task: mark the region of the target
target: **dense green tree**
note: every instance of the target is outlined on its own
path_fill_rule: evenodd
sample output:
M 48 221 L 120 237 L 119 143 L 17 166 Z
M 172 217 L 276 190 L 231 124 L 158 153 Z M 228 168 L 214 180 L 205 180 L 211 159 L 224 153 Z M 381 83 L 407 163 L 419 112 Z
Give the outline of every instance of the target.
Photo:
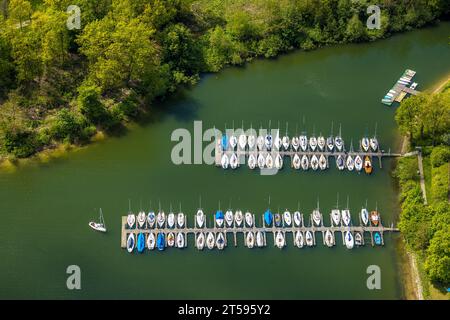
M 95 124 L 100 124 L 106 120 L 107 120 L 108 116 L 107 110 L 100 99 L 100 89 L 94 86 L 82 85 L 78 90 L 79 94 L 77 100 L 78 104 L 81 114 L 85 116 L 89 121 Z
M 440 282 L 445 285 L 450 284 L 450 226 L 448 223 L 445 228 L 441 230 L 437 231 L 433 238 L 430 242 L 430 246 L 427 250 L 427 256 L 425 262 L 425 269 L 428 275 L 432 281 Z
M 351 42 L 356 42 L 364 40 L 366 36 L 366 28 L 359 18 L 357 14 L 355 14 L 348 22 L 347 27 L 345 33 L 346 39 Z

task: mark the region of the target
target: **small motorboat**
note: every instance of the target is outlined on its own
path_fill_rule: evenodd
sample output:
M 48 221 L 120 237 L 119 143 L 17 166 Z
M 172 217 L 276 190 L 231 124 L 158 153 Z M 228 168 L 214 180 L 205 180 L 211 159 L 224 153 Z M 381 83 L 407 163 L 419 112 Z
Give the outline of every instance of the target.
M 343 149 L 344 144 L 343 140 L 340 136 L 336 136 L 334 140 L 334 142 L 335 146 L 338 151 L 342 151 Z
M 150 250 L 154 250 L 156 245 L 156 241 L 154 233 L 150 232 L 152 233 L 149 233 L 147 240 L 147 248 Z
M 225 216 L 225 220 L 227 227 L 232 227 L 234 219 L 233 213 L 230 209 L 226 211 Z
M 311 158 L 311 167 L 315 172 L 318 169 L 319 165 L 319 161 L 316 155 L 314 154 Z
M 254 245 L 255 240 L 254 235 L 252 231 L 249 231 L 247 234 L 246 239 L 247 247 L 251 249 L 255 246 Z
M 338 209 L 332 209 L 331 214 L 332 221 L 335 226 L 339 226 L 341 218 L 340 210 Z
M 292 163 L 293 167 L 297 170 L 300 169 L 301 165 L 301 161 L 299 155 L 297 154 L 295 154 L 293 158 Z
M 130 254 L 134 249 L 135 245 L 135 237 L 133 233 L 130 233 L 127 239 L 127 250 Z
M 305 152 L 307 150 L 308 146 L 308 139 L 305 135 L 301 135 L 299 138 L 299 142 L 301 150 Z
M 177 219 L 177 223 L 179 228 L 183 228 L 184 227 L 185 219 L 184 213 L 180 212 L 179 214 L 178 212 Z
M 256 158 L 254 154 L 250 154 L 248 160 L 248 166 L 251 170 L 255 169 L 257 162 Z
M 345 166 L 344 157 L 342 155 L 338 155 L 336 159 L 336 165 L 338 169 L 342 171 L 343 169 L 344 171 Z
M 198 250 L 203 250 L 205 243 L 205 236 L 203 232 L 199 232 L 201 233 L 198 233 L 196 240 L 196 245 Z
M 232 170 L 236 169 L 238 166 L 238 159 L 236 154 L 235 153 L 231 153 L 233 154 L 231 155 L 229 163 Z
M 265 226 L 271 226 L 273 219 L 273 215 L 270 210 L 271 209 L 267 209 L 264 214 L 264 220 Z
M 275 158 L 275 167 L 277 170 L 281 170 L 283 166 L 283 158 L 279 155 L 281 154 L 277 154 Z
M 334 244 L 334 238 L 332 232 L 328 229 L 327 229 L 324 236 L 325 238 L 325 242 L 328 247 L 332 247 Z
M 302 219 L 300 211 L 295 211 L 293 215 L 293 218 L 295 226 L 300 227 L 302 223 Z
M 361 218 L 361 222 L 362 221 L 364 225 L 367 225 L 369 220 L 369 216 L 368 211 L 366 208 L 362 208 L 360 214 Z
M 368 151 L 370 147 L 369 140 L 367 137 L 363 137 L 361 140 L 360 145 L 361 143 L 361 147 L 365 152 L 369 152 Z
M 308 171 L 309 165 L 309 160 L 307 156 L 308 155 L 303 155 L 301 159 L 301 165 L 302 169 L 306 171 L 307 169 Z
M 364 169 L 366 174 L 371 174 L 373 170 L 371 161 L 369 156 L 365 156 L 364 161 Z
M 206 240 L 206 242 L 208 249 L 212 250 L 214 248 L 215 242 L 215 238 L 213 233 L 212 232 L 208 232 Z
M 238 142 L 237 140 L 237 137 L 235 135 L 231 135 L 229 141 L 229 143 L 233 151 L 236 147 Z
M 159 228 L 163 228 L 165 223 L 165 219 L 166 220 L 164 211 L 159 211 L 157 215 L 157 223 Z
M 378 141 L 376 137 L 374 137 L 370 139 L 370 146 L 374 153 L 375 152 L 377 151 L 379 146 Z
M 322 216 L 319 210 L 318 209 L 314 209 L 316 210 L 313 210 L 312 218 L 314 223 L 317 225 L 315 226 L 320 226 L 321 222 L 321 216 Z
M 321 170 L 326 170 L 327 166 L 327 162 L 326 158 L 322 153 L 319 158 L 319 166 Z
M 99 222 L 97 222 L 93 221 L 89 222 L 89 226 L 93 229 L 97 231 L 105 233 L 107 230 L 106 231 L 106 226 L 102 212 L 102 210 L 100 207 Z
M 145 237 L 143 233 L 139 233 L 137 237 L 137 246 L 136 246 L 139 253 L 142 253 L 144 251 L 146 244 Z
M 358 172 L 362 170 L 363 164 L 363 163 L 362 159 L 360 155 L 356 155 L 354 161 L 355 168 Z
M 185 247 L 185 241 L 184 234 L 180 232 L 180 233 L 177 234 L 176 242 L 176 246 L 181 249 Z
M 156 216 L 154 212 L 152 211 L 150 211 L 147 216 L 147 223 L 149 227 L 149 228 L 153 228 L 154 225 L 156 220 Z
M 285 238 L 282 232 L 281 231 L 277 231 L 275 240 L 276 244 L 276 246 L 280 249 L 282 249 L 285 245 Z
M 371 211 L 370 215 L 370 219 L 371 223 L 375 226 L 378 226 L 379 222 L 379 215 L 378 211 Z
M 264 147 L 264 136 L 258 136 L 257 141 L 256 139 L 256 144 L 259 151 L 262 151 Z
M 299 148 L 299 138 L 296 136 L 294 136 L 291 141 L 292 146 L 295 151 L 297 151 Z
M 317 145 L 321 151 L 324 151 L 326 146 L 326 141 L 324 137 L 320 135 L 317 139 Z
M 235 217 L 234 215 L 235 220 L 235 224 L 238 228 L 239 227 L 242 225 L 243 219 L 243 214 L 241 210 L 237 210 L 235 213 Z
M 253 227 L 253 215 L 249 212 L 247 211 L 245 214 L 245 221 L 247 226 L 249 227 Z
M 222 227 L 224 222 L 224 215 L 222 211 L 221 210 L 217 210 L 215 214 L 215 219 L 217 228 L 218 227 Z
M 273 159 L 271 154 L 269 153 L 268 152 L 265 162 L 266 162 L 266 166 L 268 169 L 272 169 L 273 167 Z
M 313 240 L 313 236 L 311 232 L 311 231 L 308 230 L 305 235 L 305 238 L 307 246 L 313 246 L 314 242 Z
M 312 151 L 315 151 L 317 147 L 318 143 L 317 138 L 315 136 L 311 136 L 309 139 L 309 145 Z
M 198 227 L 201 228 L 204 226 L 205 222 L 205 216 L 202 210 L 203 209 L 198 209 L 197 213 L 196 214 L 196 222 Z
M 170 232 L 167 237 L 167 243 L 169 247 L 173 247 L 175 244 L 175 234 L 172 232 Z
M 354 169 L 354 161 L 351 155 L 348 155 L 346 160 L 346 164 L 347 168 L 349 171 L 353 171 Z
M 227 169 L 229 165 L 229 159 L 227 154 L 223 154 L 221 160 L 221 165 L 223 169 Z
M 159 251 L 163 251 L 165 248 L 165 237 L 164 233 L 158 233 L 156 246 Z
M 241 150 L 245 150 L 247 143 L 247 136 L 245 134 L 241 134 L 238 139 L 239 146 Z
M 344 209 L 343 211 L 342 209 L 342 220 L 345 226 L 349 226 L 351 222 L 351 215 L 349 210 L 348 209 Z
M 146 213 L 144 211 L 140 211 L 137 216 L 138 227 L 141 229 L 144 228 L 145 224 L 147 219 L 146 220 L 147 216 Z
M 256 236 L 256 245 L 259 247 L 263 247 L 264 245 L 264 237 L 263 232 L 259 231 L 257 231 Z
M 256 144 L 256 137 L 253 135 L 249 135 L 247 139 L 247 143 L 249 147 L 249 150 L 253 150 Z
M 382 245 L 382 240 L 381 236 L 379 232 L 375 232 L 374 235 L 374 240 L 376 245 Z
M 269 134 L 265 136 L 265 144 L 266 150 L 270 150 L 272 149 L 273 141 L 272 136 L 273 135 Z
M 292 222 L 292 220 L 291 213 L 287 210 L 286 210 L 283 215 L 284 225 L 287 226 L 291 226 Z
M 219 250 L 223 250 L 225 245 L 225 241 L 224 234 L 221 232 L 220 231 L 217 235 L 216 241 L 216 245 Z
M 326 141 L 327 147 L 330 152 L 332 152 L 334 148 L 334 140 L 332 136 L 331 136 L 329 137 L 328 137 Z
M 225 151 L 228 149 L 228 139 L 227 135 L 223 135 L 221 141 L 222 150 Z
M 136 218 L 134 214 L 130 212 L 127 216 L 127 224 L 129 229 L 132 229 L 134 227 L 136 220 Z
M 275 213 L 274 216 L 274 223 L 276 227 L 281 227 L 282 223 L 282 219 L 280 214 L 279 213 Z
M 355 243 L 357 246 L 361 246 L 362 244 L 362 236 L 360 232 L 355 232 L 354 239 Z
M 262 153 L 261 152 L 258 156 L 257 162 L 259 169 L 261 169 L 262 170 L 265 166 L 265 159 Z
M 352 249 L 354 245 L 354 238 L 351 232 L 350 231 L 346 231 L 345 234 L 345 244 L 348 249 Z
M 302 232 L 301 231 L 297 231 L 295 234 L 295 245 L 299 248 L 303 248 L 304 244 L 304 237 Z
M 170 212 L 167 217 L 167 223 L 169 228 L 174 228 L 175 226 L 175 214 L 172 212 Z
M 282 139 L 282 145 L 285 151 L 286 149 L 286 152 L 289 148 L 290 144 L 290 140 L 288 136 L 284 136 Z

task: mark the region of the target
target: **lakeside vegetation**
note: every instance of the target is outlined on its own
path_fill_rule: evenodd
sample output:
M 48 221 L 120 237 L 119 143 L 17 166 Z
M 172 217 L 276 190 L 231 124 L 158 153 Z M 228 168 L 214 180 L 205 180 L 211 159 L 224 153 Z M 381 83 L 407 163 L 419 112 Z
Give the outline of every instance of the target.
M 407 247 L 418 257 L 419 269 L 423 281 L 424 297 L 436 297 L 430 293 L 435 287 L 443 294 L 450 284 L 450 214 L 449 191 L 450 129 L 450 80 L 444 87 L 442 92 L 429 94 L 425 93 L 418 96 L 411 97 L 404 101 L 396 111 L 396 120 L 402 133 L 409 137 L 411 148 L 420 147 L 424 158 L 424 170 L 427 204 L 423 200 L 418 169 L 418 159 L 414 157 L 404 157 L 399 160 L 395 173 L 399 181 L 401 191 L 400 195 L 401 209 L 399 228 L 405 240 Z
M 449 16 L 450 4 L 443 0 L 394 1 L 384 0 L 378 2 L 382 9 L 382 29 L 369 31 L 365 26 L 367 1 L 336 0 L 151 0 L 0 0 L 0 157 L 12 159 L 29 157 L 37 152 L 62 144 L 85 144 L 99 130 L 109 132 L 117 130 L 127 123 L 151 114 L 155 100 L 162 99 L 182 86 L 194 85 L 202 72 L 217 72 L 228 65 L 241 65 L 257 57 L 270 58 L 294 49 L 311 50 L 322 46 L 340 43 L 370 41 L 436 22 Z M 81 9 L 81 29 L 69 31 L 66 27 L 67 7 L 76 3 Z

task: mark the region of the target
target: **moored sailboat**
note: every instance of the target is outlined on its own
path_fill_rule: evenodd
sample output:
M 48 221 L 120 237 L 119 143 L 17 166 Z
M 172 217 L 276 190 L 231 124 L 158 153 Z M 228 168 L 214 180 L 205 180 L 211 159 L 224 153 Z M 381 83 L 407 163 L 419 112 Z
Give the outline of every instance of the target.
M 279 249 L 282 249 L 285 245 L 285 238 L 282 232 L 281 231 L 277 231 L 275 239 L 276 245 Z
M 292 219 L 291 214 L 287 209 L 283 214 L 284 225 L 287 226 L 291 226 L 292 222 Z
M 235 220 L 235 224 L 238 228 L 239 227 L 242 225 L 243 219 L 243 214 L 241 210 L 237 210 L 235 213 L 235 217 L 234 215 Z
M 155 236 L 153 232 L 150 232 L 147 238 L 147 248 L 150 250 L 154 250 L 156 245 L 156 241 Z
M 248 165 L 251 170 L 255 169 L 256 167 L 257 162 L 256 158 L 254 154 L 250 154 L 248 160 Z
M 212 232 L 208 232 L 206 240 L 206 242 L 208 249 L 212 250 L 214 248 L 215 242 L 215 238 L 213 233 Z
M 253 227 L 253 215 L 249 212 L 247 211 L 245 214 L 245 221 L 247 226 L 249 227 Z
M 216 241 L 216 245 L 219 250 L 223 250 L 223 249 L 225 245 L 225 241 L 224 234 L 221 232 L 220 231 L 217 235 Z
M 332 247 L 334 244 L 334 237 L 332 233 L 329 229 L 327 229 L 324 236 L 326 245 L 329 247 Z
M 295 245 L 299 248 L 303 248 L 304 244 L 304 237 L 302 232 L 301 231 L 297 231 L 295 234 Z
M 246 236 L 246 243 L 248 248 L 252 249 L 254 246 L 254 241 L 255 241 L 253 232 L 251 231 L 249 231 Z
M 127 250 L 130 254 L 134 249 L 135 245 L 135 237 L 133 233 L 130 233 L 127 239 Z
M 106 226 L 102 212 L 102 210 L 100 207 L 99 214 L 99 222 L 97 222 L 93 221 L 89 222 L 89 226 L 93 229 L 97 231 L 105 233 L 107 230 L 106 231 Z
M 196 240 L 196 246 L 198 250 L 203 250 L 205 243 L 205 236 L 203 232 L 199 232 L 201 233 L 198 233 Z
M 352 249 L 354 245 L 354 238 L 351 232 L 350 231 L 346 231 L 345 234 L 345 244 L 347 248 L 348 249 Z

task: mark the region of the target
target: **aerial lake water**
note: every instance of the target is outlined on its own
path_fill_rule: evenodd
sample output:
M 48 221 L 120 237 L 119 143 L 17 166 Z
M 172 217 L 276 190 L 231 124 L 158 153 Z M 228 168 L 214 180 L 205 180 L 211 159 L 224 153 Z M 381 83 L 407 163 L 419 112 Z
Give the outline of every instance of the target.
M 193 133 L 194 120 L 201 120 L 204 128 L 241 126 L 268 127 L 270 119 L 273 128 L 279 125 L 282 133 L 288 121 L 291 135 L 294 131 L 329 135 L 333 121 L 335 134 L 340 124 L 347 147 L 352 139 L 355 146 L 364 134 L 373 135 L 377 123 L 377 135 L 383 150 L 399 151 L 401 141 L 394 119 L 395 108 L 382 105 L 380 100 L 407 68 L 417 71 L 418 90 L 425 90 L 450 72 L 450 23 L 442 23 L 438 26 L 398 35 L 372 43 L 335 46 L 310 52 L 294 52 L 272 60 L 259 60 L 240 68 L 228 68 L 218 74 L 206 75 L 193 89 L 185 90 L 161 104 L 155 121 L 135 128 L 123 136 L 110 138 L 48 163 L 23 166 L 14 172 L 0 172 L 0 298 L 108 298 L 193 299 L 201 298 L 296 299 L 308 298 L 377 299 L 396 299 L 404 297 L 397 247 L 400 235 L 386 233 L 384 247 L 371 247 L 366 234 L 366 247 L 347 250 L 338 234 L 335 247 L 330 249 L 321 244 L 321 234 L 315 248 L 295 249 L 290 235 L 285 250 L 276 249 L 270 236 L 266 249 L 246 249 L 240 236 L 237 249 L 231 244 L 223 251 L 196 251 L 191 237 L 188 248 L 130 254 L 120 248 L 120 218 L 128 212 L 128 198 L 135 213 L 141 208 L 148 211 L 151 199 L 153 210 L 158 211 L 158 201 L 167 213 L 171 204 L 177 212 L 180 202 L 192 225 L 201 194 L 203 208 L 210 221 L 220 202 L 222 210 L 229 207 L 252 211 L 259 218 L 267 207 L 270 195 L 272 211 L 297 208 L 298 202 L 305 217 L 309 216 L 319 199 L 326 226 L 329 222 L 329 211 L 335 206 L 338 192 L 340 208 L 349 207 L 355 221 L 361 207 L 367 201 L 369 209 L 377 207 L 385 224 L 398 223 L 398 194 L 391 171 L 395 160 L 384 158 L 382 170 L 376 161 L 372 176 L 351 172 L 338 172 L 333 163 L 327 172 L 295 171 L 287 167 L 275 176 L 263 176 L 245 167 L 230 172 L 206 164 L 176 165 L 171 162 L 171 150 L 176 143 L 171 141 L 171 133 L 178 128 L 186 128 Z M 366 285 L 367 267 L 375 264 L 381 269 L 381 290 L 369 290 Z M 68 290 L 66 267 L 77 264 L 81 269 L 81 290 Z M 90 220 L 97 219 L 99 206 L 103 211 L 109 233 L 94 233 L 87 225 Z

